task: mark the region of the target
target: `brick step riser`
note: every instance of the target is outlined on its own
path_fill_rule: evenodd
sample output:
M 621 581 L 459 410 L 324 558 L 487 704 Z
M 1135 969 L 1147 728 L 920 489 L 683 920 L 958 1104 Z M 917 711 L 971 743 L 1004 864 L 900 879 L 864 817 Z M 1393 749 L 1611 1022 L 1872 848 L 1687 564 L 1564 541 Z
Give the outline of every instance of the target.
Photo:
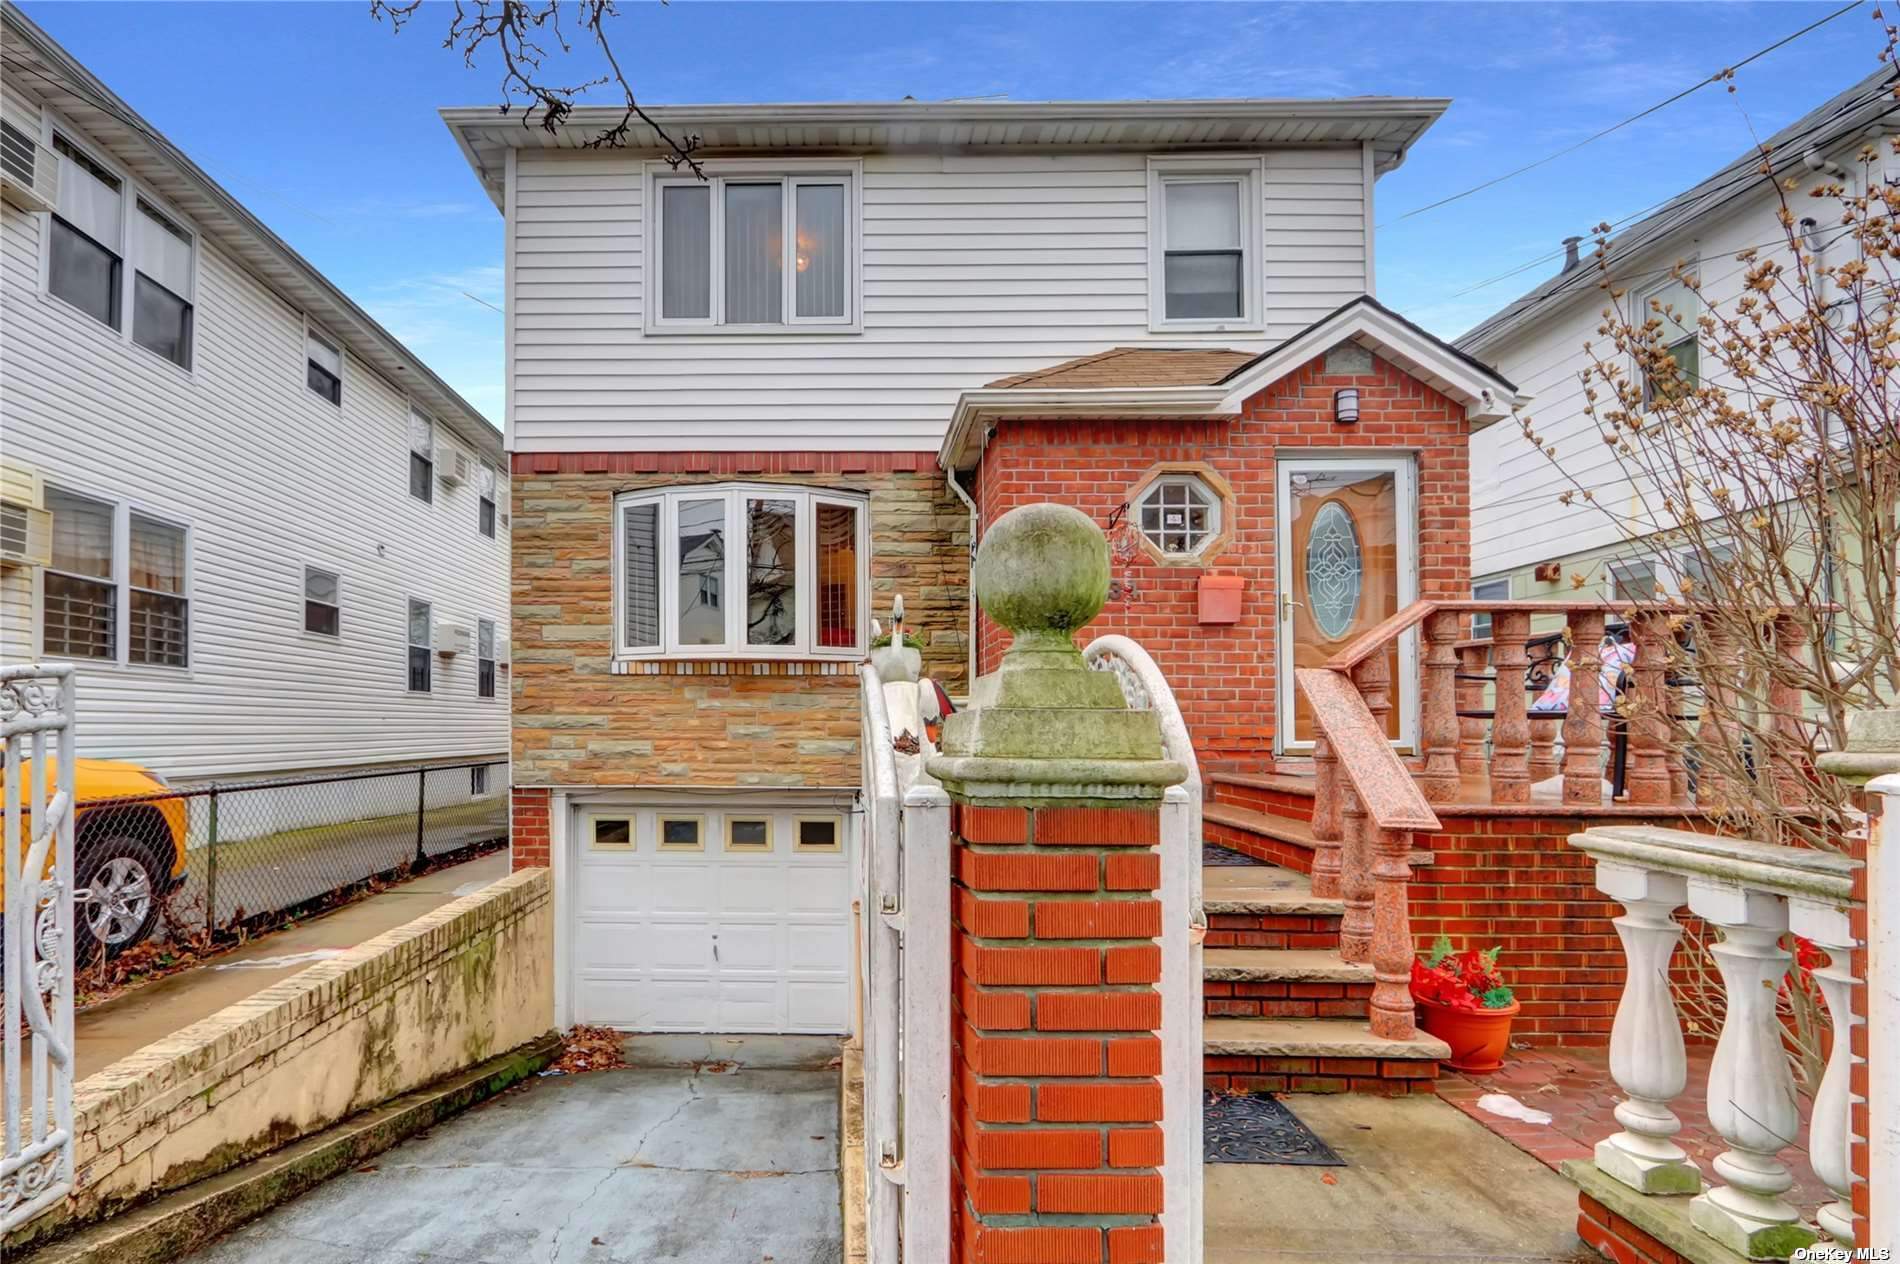
M 1338 949 L 1341 917 L 1335 914 L 1298 915 L 1209 913 L 1206 948 L 1306 949 L 1333 950 Z
M 1304 847 L 1210 820 L 1203 823 L 1203 840 L 1236 851 L 1267 864 L 1275 865 L 1302 873 L 1311 873 L 1313 852 Z
M 1367 1018 L 1372 984 L 1285 981 L 1234 981 L 1206 980 L 1203 985 L 1203 1012 L 1205 1017 L 1278 1018 L 1301 1019 Z
M 1209 801 L 1250 809 L 1267 815 L 1310 822 L 1313 812 L 1314 797 L 1257 787 L 1213 781 L 1209 783 Z
M 1434 1062 L 1356 1058 L 1235 1056 L 1209 1053 L 1204 1058 L 1204 1089 L 1215 1092 L 1335 1093 L 1350 1092 L 1389 1096 L 1435 1094 L 1438 1065 Z

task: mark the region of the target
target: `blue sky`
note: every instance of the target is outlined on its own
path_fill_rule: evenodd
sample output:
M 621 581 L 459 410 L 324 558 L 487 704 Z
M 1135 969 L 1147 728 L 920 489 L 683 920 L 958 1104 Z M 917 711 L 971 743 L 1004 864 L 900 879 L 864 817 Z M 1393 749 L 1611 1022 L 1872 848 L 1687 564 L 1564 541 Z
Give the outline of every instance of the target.
M 615 50 L 646 101 L 879 100 L 1005 94 L 1017 100 L 1386 94 L 1451 96 L 1455 104 L 1378 188 L 1377 282 L 1381 298 L 1441 334 L 1455 335 L 1551 271 L 1548 262 L 1485 289 L 1459 291 L 1554 251 L 1563 236 L 1637 211 L 1671 195 L 1875 68 L 1875 27 L 1866 4 L 1742 71 L 1734 96 L 1716 86 L 1535 172 L 1444 208 L 1403 220 L 1403 212 L 1544 156 L 1665 97 L 1838 7 L 1831 3 L 1391 4 L 743 4 L 623 0 Z M 492 103 L 497 74 L 468 68 L 440 46 L 450 8 L 431 3 L 400 36 L 370 18 L 366 2 L 31 3 L 22 6 L 42 26 L 492 418 L 502 416 L 502 343 L 501 306 L 501 223 L 434 112 L 440 105 Z M 585 79 L 593 64 L 584 59 L 549 78 Z

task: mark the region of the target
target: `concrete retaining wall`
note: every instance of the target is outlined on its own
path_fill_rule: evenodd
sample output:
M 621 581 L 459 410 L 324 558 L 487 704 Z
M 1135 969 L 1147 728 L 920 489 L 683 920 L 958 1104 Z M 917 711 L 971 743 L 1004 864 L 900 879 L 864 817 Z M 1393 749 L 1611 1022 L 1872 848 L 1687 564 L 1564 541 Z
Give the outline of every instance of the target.
M 553 1025 L 553 900 L 548 870 L 525 870 L 326 961 L 121 1060 L 76 1086 L 78 1193 L 15 1234 L 5 1245 L 12 1250 L 145 1197 L 213 1175 L 549 1032 Z

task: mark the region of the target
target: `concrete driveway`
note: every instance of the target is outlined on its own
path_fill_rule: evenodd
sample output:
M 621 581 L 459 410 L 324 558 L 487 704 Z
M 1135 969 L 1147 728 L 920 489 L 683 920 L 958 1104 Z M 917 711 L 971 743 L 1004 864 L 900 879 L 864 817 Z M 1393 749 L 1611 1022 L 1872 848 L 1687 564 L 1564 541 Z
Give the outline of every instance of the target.
M 836 1051 L 836 1041 L 743 1043 L 700 1039 L 686 1056 L 715 1059 L 692 1066 L 649 1066 L 532 1080 L 288 1204 L 189 1257 L 190 1264 L 630 1264 L 836 1264 L 842 1253 L 837 1135 L 839 1071 L 824 1064 Z M 660 1045 L 652 1056 L 670 1062 L 684 1045 Z

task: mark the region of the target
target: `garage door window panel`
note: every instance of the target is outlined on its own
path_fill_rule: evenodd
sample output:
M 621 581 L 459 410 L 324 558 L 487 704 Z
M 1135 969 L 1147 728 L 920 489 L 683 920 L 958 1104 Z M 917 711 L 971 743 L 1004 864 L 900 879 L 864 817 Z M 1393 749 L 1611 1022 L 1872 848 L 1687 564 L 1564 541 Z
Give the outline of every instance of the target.
M 658 819 L 658 849 L 663 852 L 698 852 L 704 849 L 703 839 L 705 824 L 703 816 L 663 816 Z
M 597 816 L 590 819 L 587 837 L 590 848 L 595 851 L 611 851 L 628 852 L 634 850 L 636 836 L 634 819 L 629 816 Z
M 841 850 L 842 826 L 840 818 L 833 816 L 818 816 L 814 817 L 798 817 L 795 821 L 795 851 L 802 853 L 834 853 Z
M 758 817 L 728 816 L 726 820 L 726 850 L 733 851 L 768 852 L 772 850 L 772 824 L 770 818 Z

